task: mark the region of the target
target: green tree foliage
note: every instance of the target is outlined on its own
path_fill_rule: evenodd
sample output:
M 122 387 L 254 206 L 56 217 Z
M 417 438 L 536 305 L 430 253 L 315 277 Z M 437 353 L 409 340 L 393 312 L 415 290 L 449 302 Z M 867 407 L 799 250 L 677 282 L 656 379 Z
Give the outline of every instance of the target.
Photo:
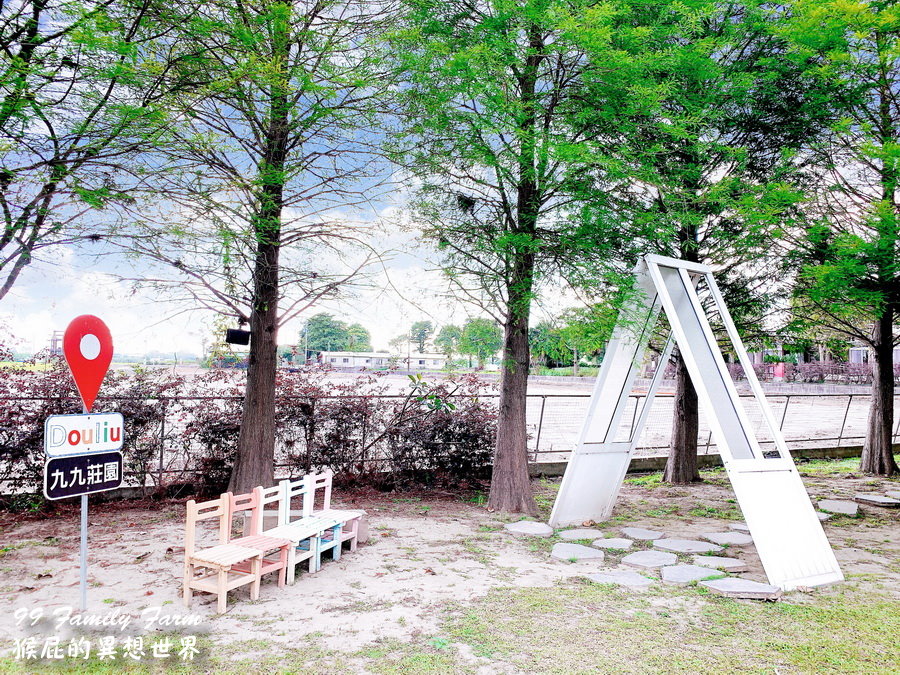
M 711 266 L 741 332 L 759 337 L 767 315 L 777 307 L 775 292 L 786 292 L 779 271 L 779 249 L 772 243 L 795 221 L 802 196 L 802 149 L 830 120 L 831 109 L 821 105 L 823 90 L 806 65 L 789 56 L 785 39 L 777 32 L 784 19 L 782 10 L 750 0 L 737 3 L 701 2 L 637 2 L 619 1 L 613 42 L 633 56 L 630 87 L 640 91 L 645 105 L 637 114 L 622 120 L 623 147 L 616 152 L 630 178 L 616 190 L 626 217 L 631 251 L 648 250 Z M 676 415 L 667 479 L 683 483 L 700 479 L 695 465 L 699 401 L 678 353 Z M 592 86 L 609 91 L 606 74 Z
M 610 337 L 615 324 L 616 314 L 615 309 L 607 305 L 595 305 L 587 308 L 574 308 L 566 311 L 561 317 L 561 327 L 558 331 L 559 345 L 570 353 L 573 365 L 573 375 L 578 375 L 578 368 L 581 358 L 586 355 L 597 354 L 604 348 Z
M 309 318 L 300 333 L 298 344 L 309 350 L 318 351 L 345 351 L 348 341 L 345 324 L 327 313 L 319 313 Z
M 157 144 L 169 124 L 158 104 L 159 97 L 175 86 L 167 70 L 177 64 L 170 54 L 161 62 L 151 49 L 162 29 L 152 15 L 165 11 L 164 3 L 153 0 L 120 3 L 105 1 L 24 0 L 0 3 L 0 239 L 0 300 L 8 293 L 24 268 L 37 258 L 43 249 L 55 245 L 99 240 L 109 234 L 119 208 L 132 202 L 131 191 L 141 183 L 134 162 L 135 154 Z
M 448 324 L 441 328 L 434 340 L 434 346 L 449 359 L 451 358 L 454 353 L 459 353 L 459 345 L 462 334 L 462 330 L 457 325 Z
M 603 47 L 609 42 L 603 10 L 589 13 L 590 2 L 546 0 L 471 2 L 464 0 L 403 0 L 401 21 L 390 42 L 390 57 L 404 86 L 400 89 L 402 132 L 392 147 L 394 158 L 417 178 L 416 220 L 446 256 L 445 269 L 460 291 L 502 322 L 504 332 L 500 416 L 489 506 L 500 511 L 537 513 L 527 477 L 525 406 L 530 359 L 528 343 L 530 308 L 543 274 L 581 266 L 587 258 L 602 259 L 605 225 L 584 229 L 577 215 L 585 200 L 606 200 L 603 190 L 595 190 L 588 178 L 603 171 L 603 163 L 587 153 L 586 141 L 597 119 L 589 114 L 596 104 L 585 87 L 591 71 L 613 71 L 626 64 Z M 607 58 L 588 59 L 588 50 L 603 50 Z
M 418 321 L 413 323 L 410 329 L 410 341 L 416 343 L 419 352 L 421 353 L 425 352 L 426 344 L 434 330 L 432 323 L 429 321 Z
M 142 215 L 148 231 L 138 230 L 128 244 L 141 253 L 172 267 L 158 282 L 198 304 L 249 320 L 251 336 L 247 384 L 237 459 L 231 485 L 237 492 L 273 482 L 276 350 L 279 327 L 326 297 L 334 297 L 365 263 L 365 246 L 355 238 L 359 233 L 347 214 L 377 193 L 379 166 L 368 142 L 375 114 L 371 98 L 380 92 L 368 39 L 378 29 L 379 13 L 370 4 L 351 0 L 267 0 L 253 4 L 217 0 L 172 6 L 179 13 L 158 49 L 176 51 L 190 44 L 198 53 L 182 74 L 195 84 L 167 101 L 177 115 L 170 144 L 161 149 L 160 171 L 153 174 L 154 185 L 166 190 L 169 208 Z
M 372 351 L 371 338 L 369 331 L 359 323 L 355 323 L 347 326 L 347 351 L 356 352 L 368 352 Z
M 482 368 L 486 359 L 494 355 L 501 349 L 503 342 L 503 335 L 501 329 L 493 320 L 486 318 L 471 318 L 466 321 L 462 328 L 458 349 L 461 354 L 476 356 L 478 363 L 478 367 Z
M 791 245 L 790 262 L 799 272 L 798 295 L 793 307 L 801 324 L 823 323 L 871 346 L 875 357 L 871 408 L 861 464 L 864 472 L 889 475 L 899 472 L 893 456 L 895 320 L 900 309 L 900 199 L 898 195 L 898 167 L 900 150 L 900 7 L 892 2 L 868 2 L 860 0 L 797 0 L 789 4 L 792 16 L 783 31 L 797 60 L 816 64 L 815 75 L 834 92 L 825 104 L 835 111 L 835 122 L 810 152 L 815 162 L 809 176 L 816 180 L 808 212 L 813 223 Z
M 529 329 L 529 342 L 532 359 L 546 366 L 565 357 L 562 346 L 562 338 L 559 330 L 555 323 L 550 321 L 543 321 Z

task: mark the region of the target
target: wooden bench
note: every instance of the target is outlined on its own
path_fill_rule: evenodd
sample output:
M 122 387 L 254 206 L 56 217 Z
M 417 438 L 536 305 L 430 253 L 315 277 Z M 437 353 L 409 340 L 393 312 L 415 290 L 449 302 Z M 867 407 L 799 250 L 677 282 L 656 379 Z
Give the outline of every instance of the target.
M 262 554 L 260 575 L 278 571 L 278 587 L 285 587 L 289 553 L 292 543 L 290 538 L 274 536 L 261 532 L 261 509 L 260 488 L 255 488 L 251 493 L 236 495 L 227 492 L 222 496 L 228 500 L 229 510 L 229 523 L 233 523 L 234 516 L 244 515 L 249 517 L 244 536 L 233 538 L 227 543 L 257 550 Z M 234 568 L 244 572 L 244 563 L 238 563 Z
M 332 472 L 328 471 L 320 474 L 310 474 L 305 477 L 310 483 L 312 506 L 310 510 L 310 515 L 337 521 L 342 524 L 341 533 L 341 543 L 349 541 L 350 551 L 355 551 L 357 547 L 360 521 L 366 515 L 365 511 L 357 510 L 343 510 L 331 508 L 331 503 L 333 476 Z M 316 494 L 320 489 L 322 493 L 322 506 L 319 510 L 315 508 Z
M 190 607 L 194 590 L 217 594 L 217 611 L 222 614 L 226 610 L 227 592 L 244 585 L 251 585 L 251 599 L 257 599 L 259 594 L 263 553 L 259 549 L 228 543 L 231 524 L 228 500 L 223 496 L 218 499 L 200 503 L 190 500 L 187 504 L 183 600 L 186 607 Z M 218 545 L 196 550 L 197 524 L 201 521 L 218 517 Z

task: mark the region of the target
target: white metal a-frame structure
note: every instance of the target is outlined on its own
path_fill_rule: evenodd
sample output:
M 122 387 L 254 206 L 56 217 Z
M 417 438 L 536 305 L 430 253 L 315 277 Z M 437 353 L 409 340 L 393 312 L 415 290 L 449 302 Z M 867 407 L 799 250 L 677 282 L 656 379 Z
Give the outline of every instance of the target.
M 755 374 L 752 365 L 708 266 L 657 256 L 647 256 L 637 265 L 637 283 L 645 298 L 636 299 L 624 309 L 609 344 L 595 386 L 579 443 L 570 459 L 549 521 L 552 526 L 579 524 L 587 520 L 603 522 L 611 513 L 635 446 L 640 437 L 674 342 L 678 345 L 770 583 L 786 590 L 843 581 L 843 576 Z M 775 451 L 763 453 L 729 373 L 696 289 L 703 282 L 736 352 L 775 444 Z M 672 332 L 628 441 L 614 441 L 629 394 L 661 308 L 667 316 Z

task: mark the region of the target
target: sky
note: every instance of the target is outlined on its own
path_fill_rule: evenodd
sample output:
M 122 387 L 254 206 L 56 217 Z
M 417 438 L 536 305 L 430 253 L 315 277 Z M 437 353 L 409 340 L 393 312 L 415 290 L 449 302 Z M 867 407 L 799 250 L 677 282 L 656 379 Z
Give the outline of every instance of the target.
M 53 331 L 63 331 L 71 320 L 80 314 L 93 314 L 104 320 L 112 332 L 115 353 L 139 356 L 155 352 L 182 357 L 199 356 L 212 340 L 212 313 L 162 299 L 150 292 L 132 289 L 131 284 L 121 281 L 116 274 L 141 276 L 142 263 L 118 257 L 98 257 L 90 250 L 67 245 L 43 250 L 38 259 L 25 269 L 10 293 L 0 303 L 0 342 L 19 352 L 33 353 L 47 347 Z M 392 232 L 381 244 L 397 251 L 375 271 L 368 285 L 347 299 L 319 304 L 282 328 L 279 337 L 280 345 L 296 344 L 304 319 L 319 312 L 327 312 L 348 323 L 360 323 L 371 332 L 373 349 L 389 349 L 388 341 L 407 331 L 414 321 L 429 320 L 438 328 L 447 323 L 463 324 L 467 317 L 481 314 L 474 306 L 446 299 L 447 282 L 439 271 L 433 252 L 412 233 Z
M 114 266 L 88 252 L 69 246 L 62 246 L 45 252 L 40 260 L 26 268 L 16 285 L 0 303 L 0 342 L 11 344 L 16 351 L 33 352 L 48 346 L 53 331 L 63 331 L 71 320 L 80 314 L 94 314 L 106 322 L 112 333 L 116 353 L 138 355 L 155 352 L 199 355 L 212 338 L 211 313 L 160 299 L 145 291 L 133 292 L 129 284 L 119 280 L 112 272 Z M 304 316 L 326 311 L 349 323 L 361 323 L 370 331 L 374 348 L 387 349 L 389 340 L 402 333 L 415 321 L 425 319 L 437 324 L 465 321 L 466 307 L 448 304 L 439 297 L 446 284 L 437 270 L 426 259 L 407 253 L 394 257 L 372 280 L 372 288 L 361 289 L 354 297 L 338 302 L 325 302 L 307 311 Z M 295 344 L 303 322 L 301 317 L 281 328 L 279 344 Z

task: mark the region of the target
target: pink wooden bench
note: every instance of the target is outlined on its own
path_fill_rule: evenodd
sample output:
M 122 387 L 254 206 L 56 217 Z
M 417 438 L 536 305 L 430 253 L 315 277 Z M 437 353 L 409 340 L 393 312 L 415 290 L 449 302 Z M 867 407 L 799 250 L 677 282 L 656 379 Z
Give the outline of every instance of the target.
M 236 495 L 227 492 L 223 497 L 227 498 L 229 506 L 229 523 L 233 522 L 234 516 L 243 515 L 249 516 L 249 523 L 244 536 L 230 539 L 228 543 L 257 550 L 263 554 L 260 572 L 261 576 L 273 572 L 278 572 L 278 587 L 284 587 L 287 573 L 289 550 L 292 546 L 290 538 L 278 537 L 265 534 L 261 532 L 261 526 L 262 506 L 260 498 L 260 488 L 255 488 L 251 493 Z M 244 572 L 244 563 L 238 563 L 234 568 Z
M 222 614 L 226 611 L 227 592 L 244 585 L 251 585 L 251 598 L 256 600 L 259 596 L 263 553 L 258 549 L 227 543 L 231 525 L 228 500 L 223 496 L 218 499 L 200 503 L 190 500 L 187 504 L 183 600 L 186 607 L 190 607 L 194 590 L 217 594 L 217 611 Z M 197 524 L 201 521 L 218 517 L 218 545 L 198 550 L 196 546 Z

